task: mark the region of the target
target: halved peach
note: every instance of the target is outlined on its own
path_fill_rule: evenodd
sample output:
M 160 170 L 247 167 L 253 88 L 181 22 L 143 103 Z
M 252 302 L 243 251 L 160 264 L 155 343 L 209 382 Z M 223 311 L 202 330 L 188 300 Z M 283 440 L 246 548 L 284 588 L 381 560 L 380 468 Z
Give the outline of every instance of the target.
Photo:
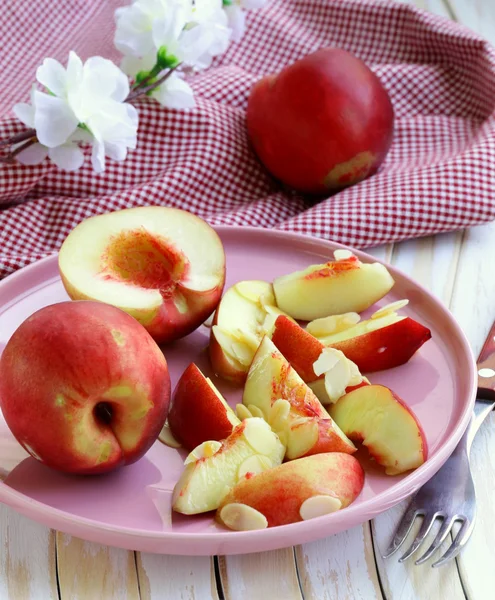
M 223 440 L 229 436 L 240 421 L 210 379 L 205 377 L 198 367 L 192 362 L 186 369 L 179 380 L 174 391 L 168 417 L 168 424 L 175 439 L 189 450 L 208 440 Z
M 263 281 L 251 280 L 239 282 L 226 291 L 215 313 L 211 333 L 209 349 L 210 360 L 214 371 L 224 379 L 237 383 L 243 383 L 245 379 L 255 353 L 263 336 L 271 331 L 278 315 L 283 314 L 275 305 L 272 284 Z
M 323 404 L 334 402 L 342 395 L 356 386 L 362 385 L 367 383 L 355 365 L 340 351 L 328 349 L 324 344 L 293 321 L 282 315 L 277 318 L 271 338 L 275 345 L 299 375 L 309 386 Z
M 358 461 L 351 455 L 334 452 L 316 455 L 288 462 L 274 468 L 240 480 L 223 499 L 216 515 L 217 520 L 233 530 L 247 530 L 284 525 L 325 515 L 346 507 L 354 501 L 361 492 L 364 482 L 364 472 Z
M 282 461 L 285 449 L 277 436 L 262 418 L 245 419 L 224 442 L 212 441 L 205 442 L 193 450 L 186 459 L 185 468 L 174 489 L 172 501 L 173 510 L 185 514 L 197 514 L 217 509 L 223 498 L 236 483 L 247 475 L 256 473 L 279 465 Z
M 329 409 L 332 416 L 349 438 L 356 442 L 362 442 L 376 462 L 385 468 L 385 474 L 396 475 L 421 466 L 427 458 L 427 442 L 422 427 L 411 409 L 390 389 L 381 385 L 368 385 L 348 393 Z
M 385 266 L 379 263 L 362 263 L 357 257 L 346 251 L 335 251 L 336 260 L 322 264 L 312 265 L 303 270 L 279 277 L 272 282 L 277 304 L 280 309 L 295 319 L 310 320 L 352 311 L 362 312 L 388 293 L 395 282 Z
M 370 319 L 362 321 L 350 327 L 340 331 L 327 333 L 320 327 L 318 338 L 322 344 L 340 350 L 364 372 L 373 372 L 392 368 L 406 363 L 431 336 L 431 332 L 428 328 L 411 318 L 397 313 L 396 309 L 404 305 L 404 302 L 390 304 L 376 312 Z M 311 331 L 311 323 L 307 326 Z
M 340 452 L 353 453 L 356 449 L 350 440 L 342 433 L 318 399 L 278 350 L 269 337 L 265 335 L 254 357 L 246 382 L 243 395 L 243 403 L 252 413 L 253 407 L 257 409 L 274 429 L 287 447 L 286 458 L 293 459 L 319 452 Z M 284 418 L 280 418 L 280 412 L 272 410 L 282 401 L 286 401 L 290 406 Z
M 158 342 L 168 342 L 187 335 L 207 319 L 219 302 L 225 281 L 225 257 L 222 242 L 214 230 L 202 219 L 186 211 L 158 206 L 152 206 L 121 210 L 89 218 L 74 228 L 64 241 L 59 253 L 59 268 L 64 286 L 69 296 L 76 300 L 91 299 L 117 306 L 137 319 Z

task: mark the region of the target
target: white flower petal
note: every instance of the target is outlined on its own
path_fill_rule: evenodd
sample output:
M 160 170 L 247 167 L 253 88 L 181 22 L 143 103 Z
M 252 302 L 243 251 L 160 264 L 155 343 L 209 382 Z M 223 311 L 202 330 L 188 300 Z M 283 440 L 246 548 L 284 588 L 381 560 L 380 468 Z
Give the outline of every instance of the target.
M 117 49 L 125 55 L 144 56 L 153 50 L 153 41 L 151 35 L 151 28 L 152 20 L 145 7 L 141 6 L 141 3 L 137 2 L 133 4 L 120 8 L 115 12 L 116 22 L 116 29 L 114 39 L 114 43 Z
M 83 65 L 82 61 L 78 55 L 74 51 L 70 51 L 68 60 L 67 65 L 67 77 L 66 81 L 67 89 L 73 89 L 79 85 L 81 81 L 83 72 Z
M 24 150 L 17 155 L 16 156 L 17 161 L 25 165 L 33 165 L 41 163 L 45 159 L 48 154 L 48 148 L 41 144 L 35 143 Z
M 79 169 L 82 165 L 84 161 L 84 152 L 75 144 L 70 143 L 58 146 L 54 148 L 50 148 L 48 152 L 49 158 L 60 168 L 66 171 L 73 171 Z
M 154 51 L 141 58 L 136 57 L 132 56 L 124 56 L 121 63 L 120 67 L 124 73 L 131 77 L 135 77 L 138 72 L 143 71 L 150 71 L 155 64 L 156 60 L 156 52 Z
M 91 160 L 93 168 L 95 172 L 100 173 L 105 170 L 105 152 L 104 143 L 96 139 L 95 138 L 93 142 Z
M 34 118 L 35 110 L 33 106 L 27 103 L 19 103 L 14 105 L 13 110 L 15 115 L 22 123 L 28 127 L 32 128 L 34 125 Z
M 93 135 L 89 131 L 82 129 L 78 127 L 74 133 L 69 137 L 68 142 L 74 142 L 91 143 L 93 140 Z
M 86 92 L 95 96 L 109 96 L 117 102 L 123 102 L 129 93 L 129 82 L 127 77 L 112 61 L 96 56 L 88 59 L 84 65 L 83 71 L 84 85 Z
M 117 161 L 122 161 L 126 159 L 127 153 L 127 148 L 124 144 L 120 144 L 108 142 L 105 142 L 104 147 L 105 145 L 105 154 L 110 158 Z
M 232 31 L 232 40 L 235 42 L 239 42 L 242 38 L 245 32 L 246 22 L 246 18 L 244 10 L 238 5 L 233 4 L 224 8 L 228 21 L 229 26 Z
M 61 97 L 65 96 L 67 79 L 66 72 L 63 66 L 57 61 L 51 58 L 45 58 L 42 65 L 36 70 L 36 79 L 47 89 L 56 96 Z
M 194 108 L 196 104 L 193 91 L 189 84 L 176 75 L 172 75 L 156 90 L 153 96 L 159 103 L 168 108 L 175 109 L 189 109 Z
M 74 113 L 65 101 L 59 98 L 37 91 L 34 94 L 35 111 L 34 124 L 39 142 L 49 147 L 54 147 L 59 145 L 65 143 L 69 136 L 74 132 L 78 125 L 78 120 Z
M 212 20 L 218 13 L 222 8 L 223 4 L 223 0 L 200 0 L 195 3 L 194 8 L 192 12 L 192 21 L 197 23 L 201 23 Z

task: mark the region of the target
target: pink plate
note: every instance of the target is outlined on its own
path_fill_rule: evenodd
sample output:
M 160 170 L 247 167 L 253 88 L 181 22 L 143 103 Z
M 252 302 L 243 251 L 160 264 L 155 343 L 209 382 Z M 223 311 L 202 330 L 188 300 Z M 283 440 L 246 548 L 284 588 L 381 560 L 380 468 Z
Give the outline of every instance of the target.
M 50 470 L 26 454 L 11 435 L 4 420 L 0 420 L 0 500 L 27 516 L 48 526 L 93 541 L 134 550 L 185 555 L 207 555 L 257 552 L 303 543 L 333 534 L 375 517 L 412 493 L 436 472 L 452 452 L 468 423 L 475 395 L 475 362 L 466 338 L 446 308 L 427 291 L 393 267 L 388 267 L 397 282 L 391 293 L 376 306 L 406 297 L 411 301 L 403 312 L 429 326 L 433 337 L 406 365 L 370 376 L 371 382 L 388 385 L 411 406 L 423 425 L 429 446 L 429 459 L 422 467 L 405 476 L 389 477 L 365 459 L 366 482 L 360 497 L 348 508 L 333 514 L 304 522 L 254 532 L 234 532 L 225 530 L 214 522 L 211 514 L 189 517 L 174 514 L 162 522 L 153 500 L 169 506 L 170 494 L 157 489 L 171 490 L 181 471 L 184 452 L 169 448 L 157 441 L 141 461 L 106 476 L 83 477 L 67 476 Z M 333 257 L 333 250 L 344 246 L 299 235 L 261 229 L 220 227 L 218 231 L 225 246 L 227 258 L 227 287 L 242 279 L 270 279 Z M 38 308 L 68 299 L 58 274 L 56 255 L 21 270 L 0 283 L 0 351 L 20 323 Z M 211 377 L 206 351 L 209 333 L 204 326 L 188 337 L 165 348 L 173 385 L 187 365 L 193 360 Z M 241 390 L 229 387 L 217 378 L 216 383 L 232 404 L 241 401 Z M 375 262 L 374 257 L 355 251 L 363 262 Z

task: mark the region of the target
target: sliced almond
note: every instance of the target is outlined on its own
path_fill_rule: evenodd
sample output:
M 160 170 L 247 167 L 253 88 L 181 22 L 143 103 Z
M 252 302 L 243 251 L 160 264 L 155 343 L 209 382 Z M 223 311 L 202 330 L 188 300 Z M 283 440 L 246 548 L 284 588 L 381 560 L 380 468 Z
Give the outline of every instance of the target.
M 381 308 L 371 315 L 371 319 L 377 319 L 388 315 L 394 313 L 408 305 L 409 301 L 408 299 L 402 299 L 404 300 L 399 300 L 391 303 Z
M 259 302 L 262 307 L 266 309 L 268 307 L 272 307 L 276 306 L 276 302 L 275 297 L 273 292 L 273 288 L 271 288 L 270 291 L 266 291 L 262 294 L 259 297 Z
M 307 520 L 329 514 L 337 511 L 341 508 L 342 504 L 340 500 L 337 497 L 328 495 L 316 495 L 309 498 L 302 503 L 299 513 L 303 520 Z
M 319 377 L 333 368 L 342 361 L 341 354 L 343 354 L 339 351 L 331 348 L 324 348 L 321 353 L 317 360 L 313 364 L 313 369 L 316 376 Z
M 236 414 L 238 418 L 242 421 L 249 418 L 252 418 L 253 416 L 246 406 L 240 403 L 236 405 Z
M 334 251 L 334 259 L 338 261 L 341 260 L 347 260 L 352 257 L 355 256 L 351 251 L 344 249 L 338 249 Z
M 287 400 L 279 399 L 275 401 L 271 407 L 269 416 L 268 417 L 268 421 L 270 425 L 274 431 L 284 430 L 287 428 L 289 421 L 290 408 L 290 404 Z
M 254 417 L 247 420 L 245 426 L 243 433 L 244 437 L 249 445 L 257 452 L 261 454 L 268 455 L 275 451 L 278 441 L 275 435 L 268 424 L 263 419 Z
M 218 452 L 222 446 L 222 443 L 218 441 L 206 441 L 201 444 L 195 448 L 191 452 L 185 459 L 184 464 L 185 465 L 195 462 L 204 458 L 208 458 L 212 456 Z
M 232 351 L 236 359 L 244 366 L 249 367 L 252 362 L 254 354 L 253 354 L 252 350 L 243 343 L 239 342 L 233 342 L 231 348 L 232 346 Z
M 247 281 L 242 281 L 235 284 L 234 289 L 244 298 L 256 304 L 260 302 L 260 297 L 265 295 L 265 294 L 273 296 L 271 284 L 267 282 L 254 280 Z
M 347 361 L 341 361 L 325 374 L 325 389 L 331 403 L 335 402 L 346 393 L 345 391 L 351 379 L 349 365 Z
M 217 341 L 229 358 L 237 362 L 238 362 L 233 352 L 232 345 L 239 340 L 230 333 L 224 330 L 220 327 L 218 325 L 214 325 L 212 328 L 213 333 Z
M 347 359 L 350 369 L 350 377 L 346 387 L 359 385 L 363 381 L 363 377 L 359 370 L 358 366 L 354 362 Z
M 318 338 L 319 338 L 335 334 L 350 328 L 360 322 L 360 314 L 353 312 L 330 316 L 313 320 L 307 324 L 306 329 L 310 334 Z
M 258 329 L 258 333 L 261 339 L 265 335 L 271 336 L 273 333 L 278 315 L 270 314 L 265 314 L 264 320 L 260 325 Z
M 159 434 L 158 439 L 163 443 L 169 447 L 174 448 L 180 448 L 181 445 L 174 437 L 167 422 L 166 422 Z
M 257 351 L 260 343 L 260 338 L 253 332 L 247 329 L 242 329 L 238 328 L 234 333 L 238 341 L 244 343 L 247 347 L 251 349 L 253 353 Z
M 229 528 L 236 531 L 246 531 L 264 529 L 268 527 L 268 523 L 266 517 L 259 511 L 245 504 L 239 503 L 230 503 L 221 508 L 219 516 L 222 522 Z
M 282 429 L 276 431 L 276 435 L 278 436 L 279 440 L 284 447 L 287 448 L 288 444 L 289 436 L 289 429 L 288 426 L 286 430 L 282 430 Z
M 258 474 L 273 467 L 273 463 L 268 457 L 259 455 L 255 455 L 246 459 L 239 467 L 237 475 L 239 480 L 245 477 L 247 473 Z
M 257 417 L 263 419 L 265 418 L 264 414 L 260 408 L 255 405 L 250 404 L 250 405 L 246 406 L 253 417 Z

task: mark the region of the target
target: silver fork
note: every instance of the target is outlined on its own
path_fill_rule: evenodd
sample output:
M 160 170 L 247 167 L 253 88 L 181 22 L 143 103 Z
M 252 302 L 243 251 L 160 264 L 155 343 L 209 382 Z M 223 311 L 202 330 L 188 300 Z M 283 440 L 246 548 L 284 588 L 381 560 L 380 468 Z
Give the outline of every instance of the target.
M 408 550 L 400 557 L 399 562 L 403 562 L 417 552 L 437 520 L 441 520 L 441 525 L 433 542 L 423 555 L 415 561 L 416 565 L 422 564 L 431 558 L 444 542 L 456 522 L 460 522 L 461 526 L 452 543 L 440 559 L 433 563 L 431 567 L 440 567 L 459 554 L 468 541 L 474 528 L 476 513 L 476 495 L 469 462 L 470 451 L 473 440 L 480 426 L 495 406 L 495 322 L 486 340 L 477 362 L 478 374 L 478 393 L 471 420 L 462 438 L 452 454 L 437 473 L 424 485 L 414 495 L 399 524 L 387 551 L 383 554 L 383 558 L 387 558 L 394 554 L 403 544 L 412 528 L 417 516 L 422 516 L 423 520 L 418 533 Z

